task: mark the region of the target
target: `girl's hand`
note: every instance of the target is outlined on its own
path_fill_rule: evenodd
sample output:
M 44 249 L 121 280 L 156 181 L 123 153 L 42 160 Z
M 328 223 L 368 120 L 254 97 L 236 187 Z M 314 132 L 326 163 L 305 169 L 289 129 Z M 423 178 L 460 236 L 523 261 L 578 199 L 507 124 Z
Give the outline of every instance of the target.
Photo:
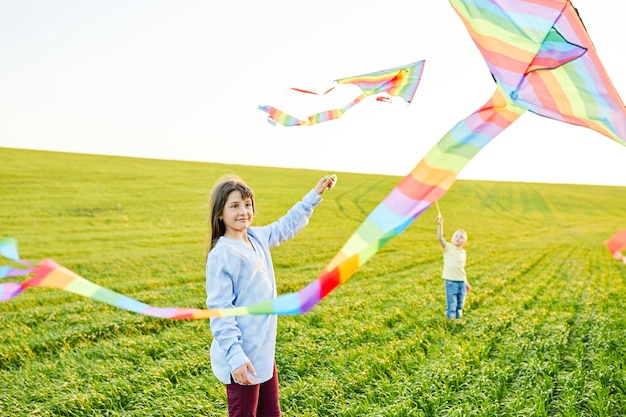
M 327 175 L 321 178 L 315 188 L 315 191 L 320 195 L 321 195 L 327 190 L 328 190 L 332 189 L 335 185 L 337 180 L 337 176 L 333 174 L 334 175 Z
M 256 376 L 255 370 L 250 362 L 249 362 L 235 369 L 232 373 L 233 380 L 237 383 L 243 385 L 252 385 L 253 381 L 248 377 L 248 370 L 252 375 Z

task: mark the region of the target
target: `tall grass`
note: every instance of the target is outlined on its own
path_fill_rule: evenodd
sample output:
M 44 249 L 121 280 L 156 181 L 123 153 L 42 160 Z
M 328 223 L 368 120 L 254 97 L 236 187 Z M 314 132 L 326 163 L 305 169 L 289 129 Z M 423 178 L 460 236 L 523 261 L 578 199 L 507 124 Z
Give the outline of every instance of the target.
M 626 191 L 623 187 L 458 181 L 439 203 L 444 216 L 446 237 L 459 227 L 469 232 L 467 270 L 472 286 L 464 319 L 452 322 L 445 320 L 440 250 L 436 240 L 435 212 L 431 209 L 387 245 L 346 282 L 305 315 L 280 317 L 277 354 L 284 416 L 626 416 L 626 267 L 611 258 L 603 243 L 612 233 L 625 228 Z M 255 189 L 259 225 L 275 220 L 326 172 L 0 149 L 0 236 L 18 238 L 22 258 L 35 261 L 49 257 L 98 284 L 156 306 L 204 307 L 204 268 L 208 195 L 214 182 L 224 173 L 237 172 Z M 61 291 L 36 288 L 0 306 L 0 416 L 226 416 L 225 388 L 211 374 L 209 356 L 211 337 L 207 321 L 165 321 L 142 316 Z M 326 195 L 302 234 L 273 251 L 280 293 L 293 292 L 312 281 L 373 209 L 399 181 L 399 177 L 338 173 L 338 186 Z

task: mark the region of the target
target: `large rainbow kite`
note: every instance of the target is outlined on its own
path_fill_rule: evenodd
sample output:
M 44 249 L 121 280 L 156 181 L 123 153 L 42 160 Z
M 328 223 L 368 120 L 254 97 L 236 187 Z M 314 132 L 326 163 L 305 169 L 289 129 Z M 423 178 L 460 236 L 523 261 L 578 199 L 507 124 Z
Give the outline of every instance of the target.
M 7 277 L 31 272 L 35 276 L 21 284 L 11 283 L 1 285 L 1 300 L 11 299 L 29 287 L 59 288 L 96 299 L 125 309 L 159 317 L 185 319 L 216 317 L 228 315 L 271 314 L 304 314 L 341 284 L 345 282 L 388 241 L 402 232 L 420 215 L 450 189 L 459 173 L 474 156 L 495 137 L 527 111 L 552 119 L 592 129 L 626 146 L 626 109 L 598 57 L 594 46 L 579 16 L 569 0 L 449 0 L 452 6 L 461 18 L 485 60 L 496 84 L 496 90 L 487 103 L 452 128 L 370 214 L 324 269 L 318 278 L 298 292 L 281 295 L 275 299 L 245 307 L 216 310 L 165 308 L 155 308 L 98 286 L 49 260 L 19 271 L 10 268 L 0 269 Z M 16 242 L 9 239 L 0 247 L 0 254 L 20 263 Z
M 272 106 L 259 106 L 260 110 L 269 113 L 268 122 L 273 125 L 277 123 L 286 126 L 307 126 L 339 118 L 351 108 L 367 97 L 384 93 L 401 98 L 408 103 L 412 101 L 420 81 L 425 61 L 421 60 L 406 65 L 371 73 L 334 80 L 336 84 L 352 84 L 360 87 L 361 93 L 342 108 L 324 111 L 311 115 L 305 119 L 299 119 Z M 309 94 L 318 94 L 311 91 L 297 88 L 291 90 Z M 327 94 L 336 87 L 326 90 L 322 95 Z M 384 102 L 385 96 L 380 96 L 376 98 Z

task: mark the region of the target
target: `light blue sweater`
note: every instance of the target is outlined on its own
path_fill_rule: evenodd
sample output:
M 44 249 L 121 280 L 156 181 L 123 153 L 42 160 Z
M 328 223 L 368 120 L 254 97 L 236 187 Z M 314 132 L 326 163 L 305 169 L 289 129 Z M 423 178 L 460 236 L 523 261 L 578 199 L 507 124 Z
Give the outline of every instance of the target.
M 255 249 L 250 248 L 242 242 L 230 239 L 222 236 L 208 255 L 206 266 L 206 277 L 207 307 L 213 309 L 226 308 L 251 305 L 277 297 L 276 282 L 270 249 L 292 238 L 306 226 L 313 210 L 322 200 L 315 190 L 311 190 L 282 217 L 277 221 L 265 226 L 248 228 L 248 236 Z M 213 336 L 210 353 L 212 370 L 218 379 L 225 384 L 231 383 L 231 371 L 250 361 L 256 372 L 256 377 L 249 375 L 253 383 L 263 383 L 273 376 L 277 325 L 277 315 L 251 315 L 235 317 L 220 317 L 210 319 L 210 325 Z

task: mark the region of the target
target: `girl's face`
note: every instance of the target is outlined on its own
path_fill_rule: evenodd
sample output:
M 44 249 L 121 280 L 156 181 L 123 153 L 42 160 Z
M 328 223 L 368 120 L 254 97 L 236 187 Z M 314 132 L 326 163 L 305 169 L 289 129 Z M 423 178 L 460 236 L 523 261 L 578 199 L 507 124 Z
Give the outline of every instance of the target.
M 222 212 L 221 217 L 224 223 L 226 229 L 225 233 L 226 237 L 230 234 L 238 234 L 241 232 L 245 232 L 252 222 L 254 211 L 252 199 L 248 198 L 244 199 L 239 191 L 232 191 L 228 197 Z

